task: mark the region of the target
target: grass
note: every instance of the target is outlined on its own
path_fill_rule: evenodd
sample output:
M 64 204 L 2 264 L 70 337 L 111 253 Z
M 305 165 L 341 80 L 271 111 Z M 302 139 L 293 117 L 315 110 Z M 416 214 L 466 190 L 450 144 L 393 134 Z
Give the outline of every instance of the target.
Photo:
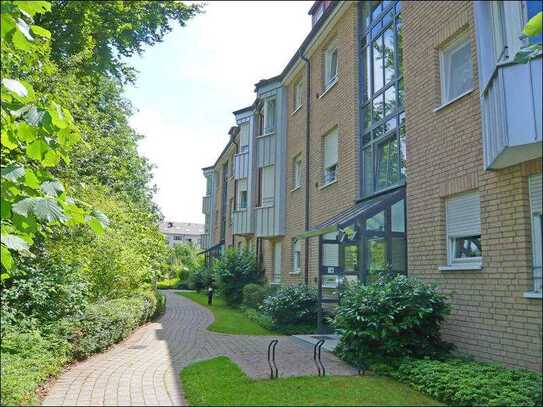
M 185 395 L 190 404 L 196 406 L 237 406 L 246 405 L 259 406 L 288 405 L 313 405 L 317 406 L 330 405 L 397 405 L 443 405 L 438 402 L 408 387 L 391 379 L 377 376 L 352 376 L 302 377 L 282 378 L 274 380 L 255 380 L 250 378 L 234 363 L 228 357 L 219 357 L 209 360 L 192 364 L 181 370 L 181 378 Z
M 251 320 L 240 310 L 229 306 L 220 298 L 214 297 L 212 306 L 208 306 L 207 301 L 207 294 L 203 294 L 194 292 L 181 292 L 177 294 L 185 297 L 211 310 L 215 318 L 214 322 L 207 328 L 210 331 L 229 334 L 244 335 L 273 335 L 273 333 L 257 324 L 256 322 Z

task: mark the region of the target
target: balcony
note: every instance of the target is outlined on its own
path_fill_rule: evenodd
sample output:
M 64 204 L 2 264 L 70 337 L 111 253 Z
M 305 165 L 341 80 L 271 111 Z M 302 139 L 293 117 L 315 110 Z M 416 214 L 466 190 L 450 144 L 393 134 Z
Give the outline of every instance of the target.
M 249 211 L 245 209 L 246 210 L 237 210 L 233 212 L 232 221 L 232 229 L 234 235 L 242 235 L 251 234 L 252 232 L 251 224 L 250 220 Z
M 275 163 L 275 157 L 276 137 L 274 133 L 263 136 L 259 136 L 256 140 L 257 148 L 257 167 L 263 167 L 271 165 Z
M 497 67 L 494 73 L 481 93 L 481 113 L 483 129 L 484 164 L 486 169 L 501 169 L 542 156 L 542 119 L 541 115 L 542 107 L 542 60 L 541 56 L 526 64 L 505 64 Z
M 209 214 L 211 210 L 211 197 L 209 196 L 204 196 L 202 200 L 202 213 L 207 214 Z
M 234 155 L 234 177 L 236 180 L 240 179 L 247 178 L 249 173 L 249 152 L 244 152 Z
M 262 207 L 257 207 L 255 210 L 255 233 L 257 237 L 270 237 L 278 235 L 277 226 L 275 208 L 274 206 L 264 206 Z

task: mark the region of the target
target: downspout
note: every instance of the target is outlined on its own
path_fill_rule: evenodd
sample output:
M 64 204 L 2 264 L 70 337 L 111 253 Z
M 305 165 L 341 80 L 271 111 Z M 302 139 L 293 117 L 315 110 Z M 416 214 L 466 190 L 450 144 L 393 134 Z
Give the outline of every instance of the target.
M 309 200 L 310 196 L 309 189 L 310 188 L 309 184 L 310 172 L 309 168 L 310 160 L 310 128 L 311 92 L 310 79 L 311 81 L 310 68 L 310 60 L 303 55 L 304 50 L 301 50 L 300 55 L 301 59 L 305 62 L 306 66 L 306 124 L 305 147 L 305 204 L 304 223 L 305 231 L 309 230 L 310 223 L 309 212 Z M 304 247 L 304 255 L 305 259 L 304 264 L 304 281 L 305 285 L 309 285 L 309 238 L 307 238 Z
M 238 135 L 240 130 L 238 126 L 234 126 L 229 130 L 230 140 L 235 146 L 235 154 L 236 156 L 239 152 L 239 146 L 237 142 L 235 140 L 236 136 Z M 236 189 L 237 184 L 237 180 L 234 179 L 234 208 L 230 208 L 232 214 L 235 208 L 237 204 L 237 187 Z M 232 238 L 232 244 L 234 248 L 235 246 L 235 236 L 233 230 L 233 224 L 231 228 Z M 235 158 L 233 163 L 232 161 L 232 169 L 235 163 Z M 235 173 L 234 169 L 232 173 Z

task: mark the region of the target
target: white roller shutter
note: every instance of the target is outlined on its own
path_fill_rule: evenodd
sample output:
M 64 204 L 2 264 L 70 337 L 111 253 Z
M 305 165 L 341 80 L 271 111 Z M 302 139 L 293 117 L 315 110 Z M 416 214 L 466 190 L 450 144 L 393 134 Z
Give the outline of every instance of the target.
M 447 233 L 448 237 L 456 237 L 480 235 L 480 197 L 479 192 L 473 192 L 459 195 L 448 199 L 446 205 L 446 217 Z
M 531 209 L 532 213 L 542 213 L 542 173 L 535 175 L 529 177 L 529 189 L 530 201 Z
M 337 129 L 333 129 L 329 134 L 325 136 L 324 141 L 324 169 L 334 165 L 338 163 L 338 133 Z
M 274 165 L 262 168 L 262 197 L 265 204 L 273 203 L 274 191 Z

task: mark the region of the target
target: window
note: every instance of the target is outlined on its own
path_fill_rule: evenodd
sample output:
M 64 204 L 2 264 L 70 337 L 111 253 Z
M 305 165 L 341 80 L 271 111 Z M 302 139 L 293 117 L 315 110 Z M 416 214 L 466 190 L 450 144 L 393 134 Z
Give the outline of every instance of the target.
M 244 123 L 240 125 L 240 153 L 248 152 L 249 148 L 249 123 Z
M 460 264 L 466 264 L 480 265 L 482 254 L 480 224 L 480 197 L 478 192 L 473 192 L 455 196 L 447 200 L 446 205 L 446 223 L 448 250 L 448 259 L 449 265 Z
M 299 188 L 302 184 L 302 162 L 301 155 L 299 155 L 293 159 L 293 189 L 295 189 Z
M 302 105 L 302 94 L 303 90 L 302 89 L 302 81 L 300 80 L 295 84 L 294 89 L 294 111 L 298 110 Z
M 542 251 L 542 246 L 543 242 L 542 235 L 543 231 L 542 208 L 542 175 L 540 174 L 529 177 L 529 185 L 530 205 L 532 217 L 532 237 L 533 259 L 534 292 L 538 293 L 542 293 L 542 260 L 543 256 Z
M 177 241 L 182 241 L 183 239 L 183 235 L 174 235 L 174 240 Z
M 406 157 L 403 71 L 402 50 L 403 38 L 400 2 L 388 1 L 386 2 L 363 2 L 364 27 L 360 37 L 361 48 L 360 52 L 362 72 L 360 84 L 361 106 L 360 128 L 361 162 L 360 177 L 362 197 L 366 197 L 403 184 L 405 180 Z
M 211 195 L 212 185 L 212 178 L 211 176 L 207 176 L 206 179 L 206 196 L 210 196 Z
M 337 67 L 338 63 L 337 54 L 337 48 L 331 47 L 325 50 L 325 68 L 324 85 L 325 89 L 332 85 L 337 78 Z
M 301 247 L 300 240 L 295 240 L 293 244 L 293 273 L 299 273 L 301 270 Z
M 447 48 L 441 51 L 440 57 L 441 67 L 441 85 L 442 105 L 456 98 L 469 91 L 473 88 L 473 79 L 470 41 L 466 38 L 462 38 Z
M 267 99 L 265 103 L 264 112 L 264 134 L 269 134 L 275 132 L 276 120 L 276 103 L 275 99 Z
M 273 269 L 272 282 L 274 284 L 279 284 L 281 280 L 281 243 L 279 242 L 275 242 L 274 245 Z
M 266 207 L 273 206 L 274 200 L 274 166 L 273 165 L 265 167 L 259 169 L 259 198 L 258 207 Z
M 336 128 L 326 135 L 323 140 L 323 184 L 326 185 L 333 182 L 338 178 L 336 173 L 338 160 L 338 132 L 337 128 Z
M 247 208 L 247 199 L 248 195 L 247 190 L 247 179 L 241 179 L 237 181 L 238 196 L 237 197 L 237 208 L 238 210 L 242 210 Z

